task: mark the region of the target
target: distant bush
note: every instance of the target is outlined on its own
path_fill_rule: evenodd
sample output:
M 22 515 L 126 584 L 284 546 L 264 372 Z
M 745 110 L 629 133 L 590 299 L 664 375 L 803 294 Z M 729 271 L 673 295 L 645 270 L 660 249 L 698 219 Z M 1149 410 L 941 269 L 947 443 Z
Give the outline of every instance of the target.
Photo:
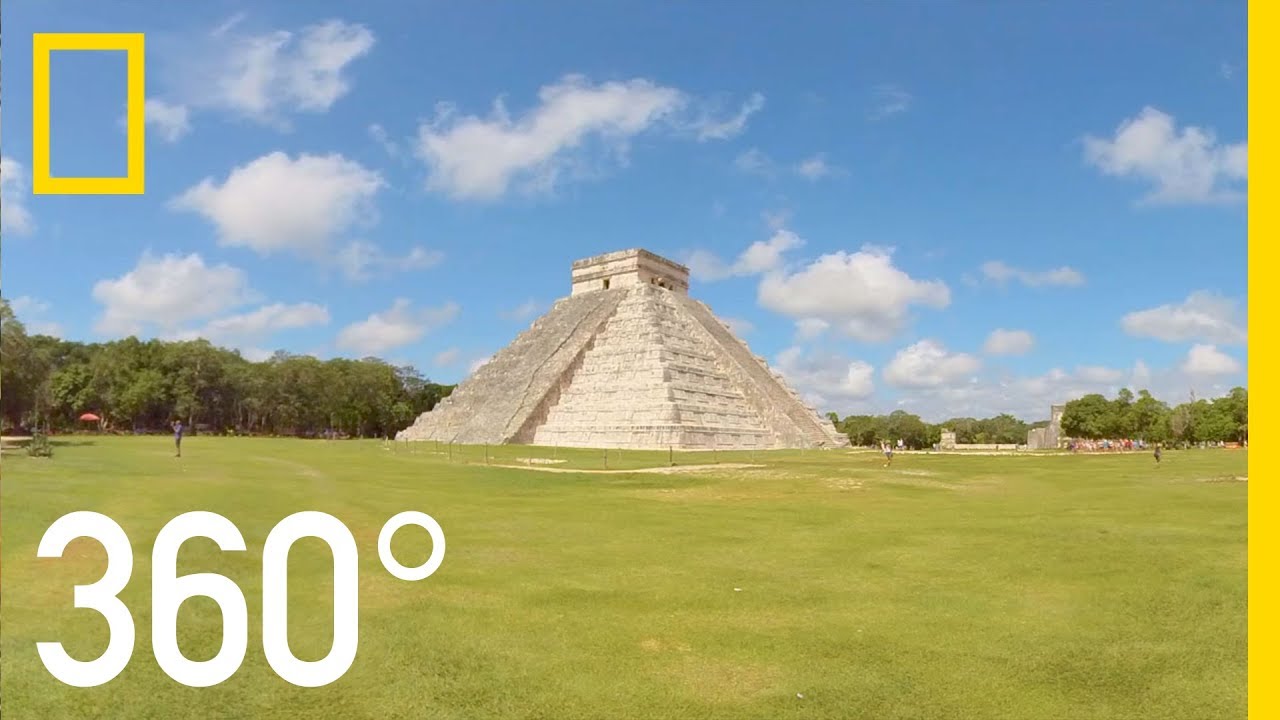
M 31 442 L 27 446 L 28 455 L 32 457 L 52 457 L 53 453 L 53 447 L 46 433 L 38 432 L 33 435 Z

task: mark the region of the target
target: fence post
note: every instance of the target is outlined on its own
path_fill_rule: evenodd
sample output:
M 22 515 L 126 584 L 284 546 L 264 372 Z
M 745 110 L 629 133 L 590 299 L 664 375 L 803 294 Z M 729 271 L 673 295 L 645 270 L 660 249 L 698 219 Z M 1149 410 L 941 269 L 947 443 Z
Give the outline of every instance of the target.
M 452 463 L 452 441 L 449 441 L 447 446 L 448 456 L 448 460 Z
M 673 446 L 669 446 L 669 466 L 674 466 Z
M 606 447 L 604 450 L 604 469 L 608 470 L 608 450 Z
M 485 445 L 485 464 L 488 465 L 489 463 L 489 446 L 487 442 Z

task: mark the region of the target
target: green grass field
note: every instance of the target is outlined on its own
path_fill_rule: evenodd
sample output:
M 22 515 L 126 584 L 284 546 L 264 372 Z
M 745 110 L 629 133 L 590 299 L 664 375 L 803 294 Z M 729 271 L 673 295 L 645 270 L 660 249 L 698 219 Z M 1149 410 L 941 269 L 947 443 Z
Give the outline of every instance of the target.
M 677 463 L 763 464 L 665 473 L 582 473 L 485 466 L 484 448 L 386 447 L 379 442 L 189 438 L 178 460 L 168 438 L 67 438 L 50 461 L 6 454 L 2 486 L 0 687 L 5 718 L 797 718 L 1222 719 L 1246 717 L 1246 452 L 1225 450 L 1169 452 L 1158 469 L 1149 455 L 1016 457 L 900 454 L 888 470 L 874 453 L 678 454 Z M 319 689 L 294 688 L 271 672 L 261 647 L 261 548 L 272 525 L 307 508 L 332 513 L 352 530 L 360 550 L 360 647 L 354 666 L 340 681 Z M 221 513 L 241 528 L 249 553 L 223 553 L 205 539 L 183 546 L 178 573 L 216 572 L 236 580 L 249 602 L 247 659 L 233 678 L 213 688 L 190 689 L 167 678 L 150 655 L 150 554 L 152 538 L 170 518 L 193 509 Z M 36 559 L 38 539 L 57 517 L 81 508 L 106 513 L 125 528 L 136 555 L 132 580 L 121 596 L 133 613 L 138 639 L 130 666 L 110 684 L 89 690 L 61 686 L 41 666 L 34 643 L 57 639 L 78 659 L 92 659 L 106 646 L 106 624 L 94 611 L 72 609 L 72 585 L 96 582 L 105 568 L 105 553 L 94 541 L 75 541 L 62 559 Z M 327 653 L 331 636 L 331 559 L 319 540 L 302 540 L 290 555 L 290 638 L 295 655 L 311 661 Z M 431 514 L 446 531 L 448 552 L 439 573 L 417 584 L 395 580 L 382 569 L 376 550 L 377 531 L 390 516 L 410 508 Z M 190 659 L 212 658 L 221 641 L 221 614 L 203 597 L 182 605 L 178 640 Z M 528 458 L 566 460 L 549 467 L 603 469 L 603 452 L 503 447 L 489 450 L 491 464 L 529 464 Z M 396 535 L 395 554 L 407 566 L 427 559 L 427 533 L 411 528 Z M 668 465 L 668 453 L 613 452 L 611 469 Z

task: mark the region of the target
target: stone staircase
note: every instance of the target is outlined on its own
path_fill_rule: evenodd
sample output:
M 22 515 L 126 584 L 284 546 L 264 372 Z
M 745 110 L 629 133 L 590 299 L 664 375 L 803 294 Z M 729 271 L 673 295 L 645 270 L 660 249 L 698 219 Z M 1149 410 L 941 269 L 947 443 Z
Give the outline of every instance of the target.
M 740 377 L 740 386 L 748 386 L 753 392 L 747 393 L 756 404 L 759 413 L 765 417 L 778 419 L 773 423 L 779 437 L 779 445 L 787 447 L 804 446 L 817 447 L 830 446 L 847 448 L 850 444 L 848 437 L 837 431 L 828 418 L 823 417 L 810 407 L 760 358 L 752 353 L 744 342 L 733 334 L 714 314 L 706 304 L 686 296 L 679 299 L 685 310 L 712 339 L 722 354 L 721 361 Z
M 714 349 L 702 344 L 689 319 L 676 302 L 677 295 L 657 287 L 638 286 L 631 289 L 566 382 L 566 388 L 532 437 L 534 444 L 591 447 L 664 448 L 670 446 L 690 446 L 735 448 L 771 447 L 772 441 L 767 425 L 714 360 Z
M 591 293 L 562 299 L 510 344 L 479 369 L 432 410 L 419 416 L 413 425 L 397 435 L 397 440 L 435 440 L 472 444 L 497 444 L 510 441 L 526 423 L 529 415 L 558 387 L 564 375 L 590 343 L 625 294 L 625 289 Z

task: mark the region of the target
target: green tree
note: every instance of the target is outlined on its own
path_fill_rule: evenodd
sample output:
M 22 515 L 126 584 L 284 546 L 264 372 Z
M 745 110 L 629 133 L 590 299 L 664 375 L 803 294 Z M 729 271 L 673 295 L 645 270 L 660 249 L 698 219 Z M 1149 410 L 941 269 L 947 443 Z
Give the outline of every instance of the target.
M 1136 433 L 1136 422 L 1132 412 L 1134 401 L 1134 394 L 1127 388 L 1123 388 L 1118 393 L 1112 404 L 1112 410 L 1106 422 L 1105 436 L 1112 438 L 1130 438 Z
M 1089 394 L 1066 403 L 1061 421 L 1062 430 L 1066 436 L 1076 438 L 1097 439 L 1108 437 L 1115 424 L 1113 417 L 1115 407 L 1102 394 Z
M 1132 405 L 1129 412 L 1132 434 L 1139 438 L 1153 442 L 1166 442 L 1170 439 L 1169 422 L 1170 410 L 1166 404 L 1156 399 L 1146 390 L 1141 390 L 1136 401 Z
M 856 446 L 873 446 L 884 437 L 883 428 L 884 423 L 883 418 L 869 415 L 857 415 L 846 417 L 837 424 L 838 429 L 850 438 L 851 443 Z

